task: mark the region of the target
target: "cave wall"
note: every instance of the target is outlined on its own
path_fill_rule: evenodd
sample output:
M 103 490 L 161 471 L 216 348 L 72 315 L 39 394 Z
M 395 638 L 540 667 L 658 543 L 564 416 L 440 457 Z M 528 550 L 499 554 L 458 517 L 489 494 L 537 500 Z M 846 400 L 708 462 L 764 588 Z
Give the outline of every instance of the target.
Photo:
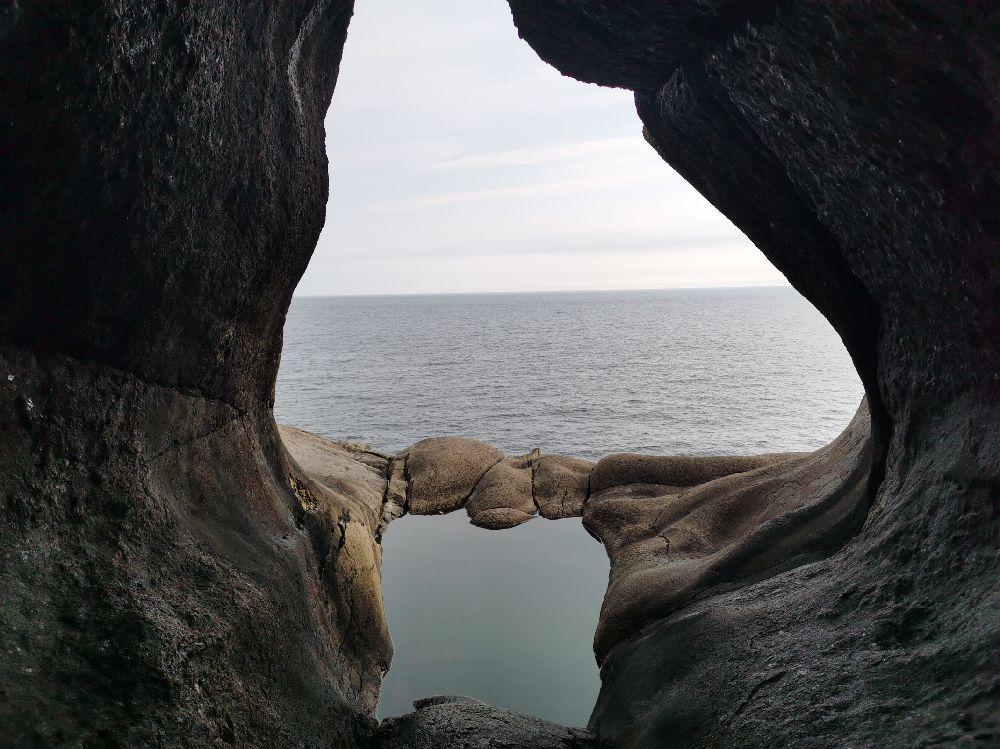
M 285 309 L 314 247 L 325 217 L 327 177 L 323 120 L 331 98 L 352 5 L 344 0 L 296 0 L 280 3 L 141 3 L 94 0 L 47 2 L 4 2 L 7 18 L 0 44 L 0 64 L 4 77 L 0 111 L 4 124 L 4 149 L 0 169 L 1 227 L 5 251 L 0 259 L 0 335 L 11 342 L 99 362 L 167 387 L 226 401 L 245 409 L 265 402 L 277 368 Z
M 317 484 L 289 458 L 277 436 L 270 410 L 286 306 L 313 249 L 325 216 L 327 177 L 323 120 L 331 98 L 353 3 L 343 0 L 284 0 L 280 3 L 4 0 L 0 7 L 0 443 L 0 744 L 6 746 L 359 746 L 372 734 L 380 678 L 392 653 L 375 589 L 377 549 L 372 539 L 378 510 Z
M 665 159 L 740 227 L 834 325 L 855 361 L 871 402 L 879 450 L 872 507 L 863 530 L 836 556 L 679 611 L 613 651 L 602 667 L 603 689 L 591 723 L 602 735 L 626 746 L 897 745 L 988 743 L 997 739 L 1000 620 L 996 595 L 1000 466 L 1000 304 L 1000 229 L 994 208 L 1000 201 L 999 14 L 995 2 L 943 3 L 915 0 L 794 1 L 764 4 L 509 0 L 519 31 L 543 59 L 578 79 L 633 89 L 647 140 Z M 694 42 L 681 50 L 658 42 L 679 38 Z

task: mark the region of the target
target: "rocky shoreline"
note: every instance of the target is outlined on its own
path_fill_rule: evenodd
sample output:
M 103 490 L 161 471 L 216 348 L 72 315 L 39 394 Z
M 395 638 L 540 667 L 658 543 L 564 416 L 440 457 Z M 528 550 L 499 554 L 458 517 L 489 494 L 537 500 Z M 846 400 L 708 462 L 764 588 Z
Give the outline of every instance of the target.
M 331 441 L 293 427 L 279 426 L 280 437 L 299 470 L 314 483 L 295 483 L 305 513 L 338 517 L 341 550 L 334 585 L 352 602 L 366 632 L 378 632 L 377 651 L 363 661 L 371 670 L 384 669 L 392 655 L 379 587 L 381 546 L 391 521 L 406 514 L 433 515 L 465 510 L 472 524 L 494 530 L 512 527 L 542 515 L 549 519 L 582 517 L 585 529 L 603 544 L 612 564 L 608 589 L 596 626 L 595 653 L 599 662 L 646 628 L 695 600 L 704 600 L 718 590 L 732 591 L 835 552 L 863 521 L 870 496 L 870 419 L 865 402 L 842 436 L 816 453 L 721 457 L 669 457 L 629 454 L 610 455 L 595 464 L 534 450 L 525 456 L 507 457 L 485 443 L 454 437 L 428 438 L 391 457 L 351 443 Z M 466 722 L 484 717 L 485 708 L 468 711 L 468 702 L 458 702 Z M 419 736 L 427 716 L 418 711 L 409 730 Z M 450 701 L 435 709 L 434 715 L 454 709 Z

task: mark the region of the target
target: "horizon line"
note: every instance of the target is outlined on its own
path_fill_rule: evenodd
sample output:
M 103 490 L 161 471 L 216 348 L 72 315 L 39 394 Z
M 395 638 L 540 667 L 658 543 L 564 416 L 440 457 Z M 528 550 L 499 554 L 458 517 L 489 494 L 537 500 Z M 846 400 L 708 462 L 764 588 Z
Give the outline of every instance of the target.
M 523 290 L 495 290 L 461 291 L 346 293 L 293 293 L 293 298 L 360 298 L 450 296 L 537 294 L 609 293 L 618 292 L 681 291 L 743 289 L 785 288 L 795 289 L 790 283 L 773 283 L 771 284 L 739 284 L 708 286 L 674 286 L 668 287 L 620 288 L 547 289 Z

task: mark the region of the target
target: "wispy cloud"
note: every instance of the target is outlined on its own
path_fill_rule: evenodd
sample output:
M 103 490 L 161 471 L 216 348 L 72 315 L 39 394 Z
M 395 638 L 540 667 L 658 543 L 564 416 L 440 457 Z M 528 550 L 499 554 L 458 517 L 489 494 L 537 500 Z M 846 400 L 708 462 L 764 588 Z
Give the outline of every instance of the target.
M 626 174 L 564 180 L 537 184 L 528 184 L 489 189 L 435 193 L 398 200 L 378 202 L 358 209 L 357 213 L 390 212 L 451 206 L 455 205 L 545 195 L 567 195 L 579 193 L 605 191 L 656 180 L 649 174 Z
M 641 239 L 611 236 L 595 239 L 591 237 L 568 238 L 557 242 L 520 243 L 512 242 L 498 246 L 494 244 L 482 245 L 471 243 L 440 245 L 400 245 L 380 250 L 379 256 L 386 258 L 426 259 L 441 258 L 529 257 L 535 259 L 543 257 L 605 255 L 610 257 L 626 253 L 635 255 L 668 253 L 676 250 L 695 251 L 706 249 L 714 250 L 746 247 L 746 240 L 740 236 L 726 235 L 704 235 L 700 236 L 681 236 Z M 371 260 L 371 252 L 362 247 L 351 246 L 338 249 L 333 257 L 339 260 Z
M 590 140 L 573 143 L 540 147 L 502 150 L 475 154 L 437 161 L 432 168 L 440 170 L 483 169 L 501 167 L 532 166 L 570 160 L 577 160 L 609 155 L 621 155 L 634 153 L 637 145 L 642 140 L 637 136 Z

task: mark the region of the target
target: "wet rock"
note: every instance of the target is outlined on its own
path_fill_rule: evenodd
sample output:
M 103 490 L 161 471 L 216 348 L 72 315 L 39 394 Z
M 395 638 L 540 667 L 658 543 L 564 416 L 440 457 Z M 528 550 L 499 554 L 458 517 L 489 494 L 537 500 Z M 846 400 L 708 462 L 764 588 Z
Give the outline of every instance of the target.
M 462 507 L 484 474 L 503 459 L 503 453 L 486 444 L 472 439 L 452 437 L 427 438 L 404 451 L 408 481 L 407 498 L 410 513 L 419 515 L 448 513 Z
M 535 463 L 532 488 L 534 499 L 540 515 L 548 519 L 556 519 L 581 516 L 589 491 L 590 472 L 595 465 L 587 461 L 556 455 L 543 455 Z
M 583 729 L 566 727 L 527 715 L 489 706 L 473 698 L 457 696 L 441 696 L 419 700 L 414 703 L 415 712 L 383 721 L 379 729 L 377 749 L 526 749 L 597 749 L 597 744 L 593 736 Z

